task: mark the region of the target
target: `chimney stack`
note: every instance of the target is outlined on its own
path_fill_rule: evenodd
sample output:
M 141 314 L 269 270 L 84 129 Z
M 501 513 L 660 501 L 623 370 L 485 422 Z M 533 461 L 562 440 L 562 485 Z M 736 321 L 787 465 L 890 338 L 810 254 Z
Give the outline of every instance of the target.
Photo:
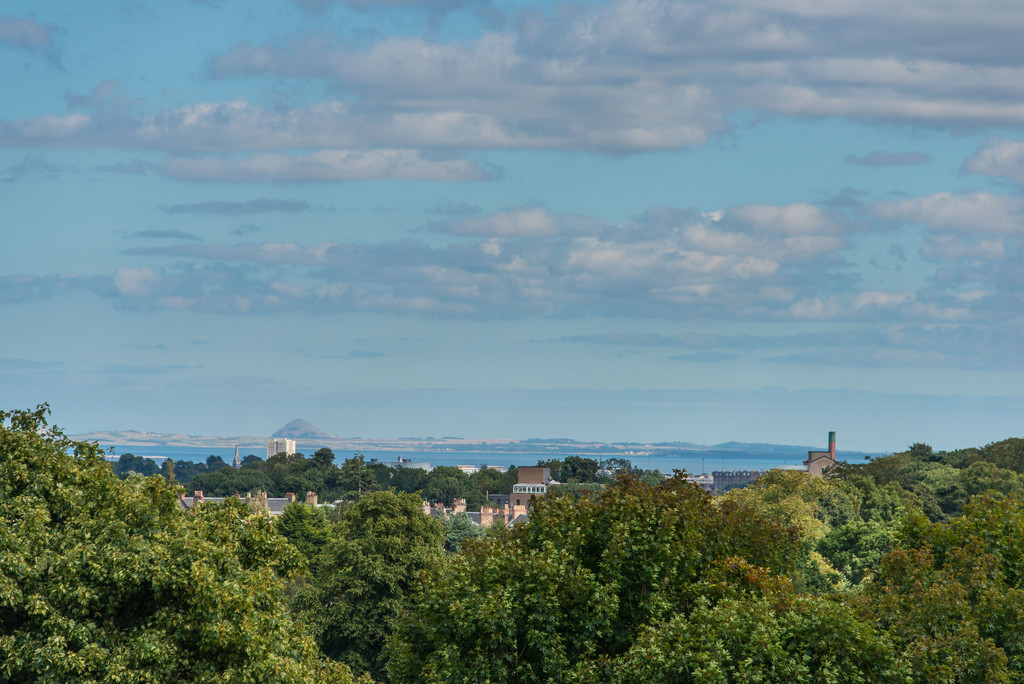
M 295 494 L 291 492 L 287 492 L 285 497 L 288 503 L 292 503 L 296 500 L 296 496 Z
M 836 433 L 833 431 L 829 431 L 829 445 L 828 449 L 831 460 L 836 461 Z
M 316 507 L 318 503 L 318 494 L 312 491 L 307 491 L 305 500 L 307 504 Z

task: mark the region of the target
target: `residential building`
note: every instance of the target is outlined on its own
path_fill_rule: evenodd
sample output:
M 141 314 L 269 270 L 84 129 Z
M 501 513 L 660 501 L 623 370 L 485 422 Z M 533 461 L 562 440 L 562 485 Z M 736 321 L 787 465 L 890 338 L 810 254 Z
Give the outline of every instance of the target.
M 294 440 L 283 438 L 273 438 L 267 441 L 267 459 L 268 459 L 280 453 L 291 454 L 296 454 L 296 444 Z
M 415 468 L 430 472 L 432 468 L 429 462 L 419 462 L 404 458 L 398 457 L 396 461 L 382 461 L 376 458 L 371 458 L 367 461 L 367 465 L 381 465 L 393 468 Z
M 826 471 L 836 463 L 836 433 L 833 431 L 829 433 L 829 445 L 827 451 L 808 451 L 808 459 L 803 463 L 807 467 L 807 471 L 811 477 L 823 477 Z
M 511 498 L 513 507 L 527 507 L 532 497 L 546 494 L 549 486 L 557 483 L 550 478 L 550 468 L 537 466 L 535 467 L 521 467 L 517 469 L 518 482 L 513 487 Z
M 285 497 L 268 497 L 266 492 L 258 492 L 254 494 L 250 492 L 238 497 L 253 510 L 262 510 L 273 516 L 280 516 L 287 505 L 296 501 L 296 495 L 288 492 Z M 179 501 L 182 509 L 189 510 L 202 503 L 217 504 L 224 502 L 227 497 L 205 497 L 203 491 L 196 490 L 193 496 L 188 497 L 183 493 L 179 493 Z M 316 492 L 308 491 L 306 494 L 305 503 L 314 507 L 318 506 L 318 496 Z
M 715 471 L 712 473 L 713 481 L 713 489 L 718 492 L 723 492 L 734 488 L 743 487 L 753 482 L 762 475 L 761 471 L 736 470 L 734 471 Z

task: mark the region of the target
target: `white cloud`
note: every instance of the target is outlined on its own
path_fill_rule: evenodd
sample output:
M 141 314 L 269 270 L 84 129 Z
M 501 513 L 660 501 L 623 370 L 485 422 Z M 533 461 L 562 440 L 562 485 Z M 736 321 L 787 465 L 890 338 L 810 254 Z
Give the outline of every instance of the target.
M 892 307 L 914 301 L 914 294 L 911 292 L 893 292 L 871 291 L 864 291 L 858 293 L 853 299 L 852 306 L 856 309 L 863 309 L 869 307 Z
M 429 240 L 406 239 L 380 243 L 340 242 L 270 242 L 230 245 L 193 242 L 129 247 L 123 253 L 130 261 L 111 275 L 7 278 L 0 280 L 0 301 L 26 301 L 77 288 L 111 298 L 117 306 L 137 309 L 178 308 L 217 313 L 264 313 L 294 309 L 322 313 L 357 311 L 511 319 L 527 316 L 581 316 L 720 321 L 783 320 L 866 322 L 913 321 L 924 323 L 991 320 L 1024 309 L 1024 269 L 1018 265 L 1023 239 L 1002 225 L 1022 211 L 1011 198 L 976 193 L 972 195 L 933 195 L 877 205 L 869 209 L 885 219 L 926 224 L 935 232 L 924 237 L 918 271 L 902 278 L 895 288 L 890 273 L 859 267 L 863 238 L 851 231 L 871 230 L 871 222 L 837 221 L 838 214 L 809 204 L 740 206 L 703 216 L 697 211 L 654 206 L 632 221 L 612 223 L 592 217 L 555 213 L 540 207 L 518 207 L 437 226 Z M 988 222 L 982 231 L 974 223 L 984 217 Z
M 860 156 L 849 154 L 845 159 L 846 163 L 878 167 L 908 166 L 925 164 L 929 159 L 929 155 L 923 152 L 886 152 L 877 150 L 866 155 Z
M 1008 178 L 1024 184 L 1024 141 L 1018 141 L 994 138 L 981 145 L 972 157 L 968 159 L 964 166 L 965 171 L 995 177 Z
M 329 243 L 305 246 L 294 243 L 268 243 L 230 246 L 203 244 L 133 247 L 124 253 L 141 258 L 172 257 L 207 263 L 161 281 L 165 288 L 151 292 L 152 299 L 170 296 L 195 297 L 197 310 L 239 311 L 232 297 L 245 297 L 249 311 L 273 310 L 286 302 L 313 310 L 362 310 L 415 311 L 433 315 L 478 315 L 507 318 L 528 315 L 601 315 L 656 316 L 693 311 L 702 315 L 783 316 L 794 301 L 822 287 L 817 274 L 823 266 L 808 261 L 808 256 L 846 247 L 832 223 L 804 207 L 758 207 L 750 212 L 753 217 L 795 217 L 801 221 L 798 235 L 752 229 L 750 222 L 702 220 L 696 212 L 658 208 L 627 224 L 611 224 L 587 217 L 556 215 L 540 207 L 511 209 L 457 222 L 443 229 L 463 237 L 440 249 L 410 240 L 372 245 Z M 214 278 L 211 273 L 230 267 L 231 278 Z M 827 232 L 821 236 L 807 233 L 812 224 Z M 793 240 L 806 241 L 814 246 L 794 248 Z
M 140 268 L 124 267 L 118 268 L 113 277 L 114 286 L 121 295 L 128 297 L 141 298 L 150 294 L 161 282 L 161 276 L 157 274 L 151 266 L 144 266 Z
M 382 156 L 437 149 L 457 154 L 476 149 L 582 149 L 618 153 L 682 148 L 701 144 L 727 129 L 730 114 L 744 112 L 884 121 L 958 129 L 1024 124 L 1024 58 L 1018 44 L 1024 25 L 1024 6 L 999 0 L 881 3 L 815 3 L 753 0 L 717 1 L 613 0 L 608 4 L 557 5 L 548 13 L 524 11 L 513 29 L 485 31 L 474 39 L 437 40 L 387 36 L 354 44 L 339 43 L 325 32 L 294 34 L 278 44 L 240 44 L 209 61 L 208 74 L 216 78 L 248 77 L 320 82 L 332 96 L 319 102 L 294 106 L 260 106 L 244 99 L 193 103 L 142 113 L 140 105 L 103 83 L 89 96 L 69 96 L 72 112 L 0 122 L 0 145 L 109 147 L 209 154 L 358 151 L 374 156 L 373 168 Z M 262 179 L 346 176 L 336 161 L 310 160 L 302 169 L 273 157 L 243 161 L 171 159 L 167 166 L 186 174 Z M 0 38 L 40 46 L 47 44 L 46 26 L 29 19 L 0 18 Z M 1020 179 L 1018 159 L 999 167 L 995 143 L 968 166 L 973 170 Z M 403 164 L 414 177 L 474 178 L 480 173 L 464 160 L 455 168 Z M 921 153 L 873 153 L 849 161 L 877 165 L 921 163 Z
M 1002 260 L 1006 254 L 1004 240 L 1000 238 L 985 239 L 974 241 L 964 240 L 958 236 L 946 235 L 932 235 L 927 238 L 921 247 L 921 253 L 925 258 L 937 261 L 956 262 L 968 259 L 991 261 Z
M 1024 201 L 1016 197 L 980 192 L 961 194 L 943 192 L 927 196 L 876 204 L 871 210 L 874 215 L 885 219 L 923 224 L 934 230 L 989 234 L 1012 234 L 1024 231 Z
M 240 158 L 236 157 L 174 158 L 167 160 L 158 167 L 160 173 L 178 179 L 197 181 L 254 182 L 318 182 L 347 181 L 379 178 L 457 181 L 488 180 L 489 174 L 468 160 L 428 160 L 415 150 L 376 150 L 362 151 L 340 150 L 323 150 L 306 154 L 291 155 L 277 154 L 263 154 Z
M 482 218 L 467 218 L 451 227 L 450 231 L 457 234 L 504 237 L 519 236 L 552 236 L 558 232 L 557 219 L 546 209 L 538 207 L 498 212 Z
M 830 233 L 837 233 L 837 226 L 823 211 L 816 206 L 804 203 L 779 206 L 758 204 L 739 207 L 730 211 L 727 216 L 750 224 L 756 231 L 781 234 L 798 235 Z
M 834 116 L 914 122 L 938 126 L 980 126 L 1024 121 L 1019 95 L 1024 66 L 1017 45 L 1024 22 L 1024 9 L 997 0 L 939 3 L 912 0 L 895 8 L 873 1 L 857 7 L 837 2 L 812 11 L 797 3 L 620 0 L 605 6 L 561 8 L 547 16 L 527 13 L 515 32 L 487 33 L 475 41 L 433 43 L 420 38 L 386 38 L 360 51 L 299 35 L 283 45 L 240 45 L 212 62 L 211 71 L 218 76 L 265 75 L 321 79 L 360 94 L 372 110 L 412 112 L 414 119 L 440 113 L 452 118 L 485 117 L 496 145 L 571 147 L 632 150 L 673 148 L 699 143 L 721 129 L 726 112 L 743 109 L 816 116 Z
M 125 250 L 125 254 L 134 255 L 150 255 L 173 256 L 197 259 L 298 266 L 310 266 L 327 263 L 327 256 L 339 244 L 334 242 L 304 247 L 294 243 L 269 242 L 256 245 L 234 245 L 236 246 L 182 244 L 165 247 L 136 247 Z

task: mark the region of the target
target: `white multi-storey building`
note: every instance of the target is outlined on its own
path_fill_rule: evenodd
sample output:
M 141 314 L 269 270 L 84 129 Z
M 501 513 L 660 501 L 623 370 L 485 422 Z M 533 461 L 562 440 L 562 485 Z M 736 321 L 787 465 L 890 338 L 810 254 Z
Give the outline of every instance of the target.
M 296 452 L 296 441 L 284 438 L 274 438 L 267 441 L 267 459 L 280 453 L 293 454 Z

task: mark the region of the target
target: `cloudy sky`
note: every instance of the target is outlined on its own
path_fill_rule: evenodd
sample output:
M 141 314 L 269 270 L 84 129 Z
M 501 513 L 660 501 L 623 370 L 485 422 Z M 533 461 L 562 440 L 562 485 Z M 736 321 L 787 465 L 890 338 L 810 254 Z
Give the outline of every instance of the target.
M 0 399 L 5 410 L 50 402 L 55 421 L 74 433 L 102 428 L 262 436 L 296 416 L 343 436 L 565 437 L 605 440 L 824 444 L 827 430 L 838 430 L 840 447 L 892 451 L 922 440 L 942 449 L 976 445 L 1024 433 L 1024 297 L 1024 4 L 1002 0 L 631 0 L 577 3 L 474 0 L 224 0 L 53 2 L 7 1 L 0 18 Z

